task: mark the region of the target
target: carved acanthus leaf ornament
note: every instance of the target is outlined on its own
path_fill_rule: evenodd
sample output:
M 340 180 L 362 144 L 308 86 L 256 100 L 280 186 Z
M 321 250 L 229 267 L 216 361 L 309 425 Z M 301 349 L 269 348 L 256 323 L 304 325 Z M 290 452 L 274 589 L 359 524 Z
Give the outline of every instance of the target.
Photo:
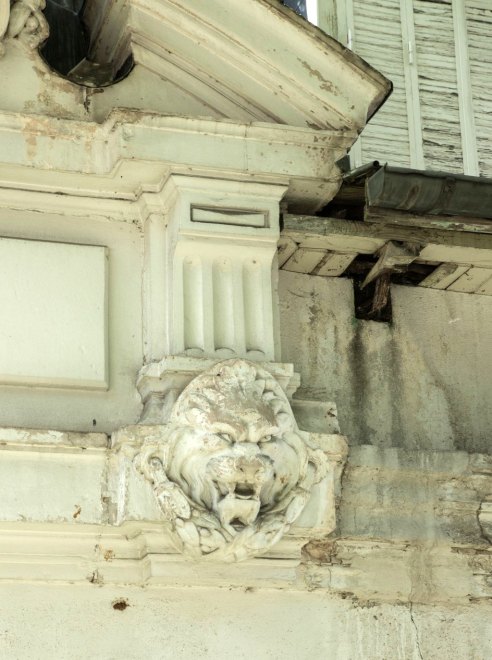
M 38 48 L 49 36 L 49 25 L 42 11 L 46 8 L 46 0 L 0 0 L 0 57 L 4 52 L 4 48 L 3 41 L 5 37 L 16 38 L 25 43 L 29 48 L 34 49 Z
M 170 421 L 160 440 L 144 444 L 136 459 L 136 468 L 150 481 L 177 547 L 189 557 L 239 561 L 264 553 L 278 541 L 300 514 L 311 494 L 311 488 L 326 475 L 327 459 L 323 451 L 309 447 L 309 434 L 299 431 L 286 396 L 276 380 L 265 370 L 252 363 L 237 359 L 223 362 L 194 379 L 181 394 L 174 407 Z

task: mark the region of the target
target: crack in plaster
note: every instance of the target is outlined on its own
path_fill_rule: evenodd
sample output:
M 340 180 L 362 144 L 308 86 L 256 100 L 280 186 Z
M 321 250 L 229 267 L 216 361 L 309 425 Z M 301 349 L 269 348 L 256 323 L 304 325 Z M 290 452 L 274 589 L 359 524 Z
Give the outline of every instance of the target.
M 419 656 L 420 660 L 424 660 L 421 649 L 420 644 L 420 639 L 419 634 L 418 627 L 414 618 L 413 611 L 413 604 L 411 603 L 410 602 L 409 607 L 410 619 L 412 623 L 415 632 L 415 636 L 416 646 Z

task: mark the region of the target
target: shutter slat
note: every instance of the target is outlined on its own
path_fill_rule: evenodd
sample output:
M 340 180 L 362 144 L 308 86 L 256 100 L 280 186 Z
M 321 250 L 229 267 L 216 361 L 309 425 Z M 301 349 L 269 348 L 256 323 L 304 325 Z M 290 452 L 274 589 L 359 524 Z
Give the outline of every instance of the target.
M 492 0 L 365 0 L 352 0 L 351 31 L 354 51 L 393 81 L 394 93 L 364 130 L 359 145 L 363 162 L 378 160 L 396 165 L 420 167 L 492 177 Z
M 492 145 L 491 141 L 492 121 L 492 45 L 491 41 L 492 29 L 492 5 L 490 0 L 465 0 L 465 7 L 468 35 L 472 99 L 475 121 L 477 145 L 479 160 L 480 174 L 484 176 L 492 176 Z
M 354 50 L 393 82 L 394 89 L 393 94 L 373 118 L 362 134 L 361 143 L 362 161 L 379 160 L 396 165 L 410 165 L 410 142 L 409 137 L 402 36 L 401 31 L 400 0 L 375 0 L 369 3 L 365 0 L 353 0 L 354 22 Z
M 425 165 L 427 169 L 442 169 L 453 172 L 463 172 L 463 158 L 461 146 L 461 129 L 459 103 L 457 92 L 457 78 L 452 5 L 422 0 L 414 0 L 414 18 L 416 42 L 417 64 L 422 122 L 423 142 Z

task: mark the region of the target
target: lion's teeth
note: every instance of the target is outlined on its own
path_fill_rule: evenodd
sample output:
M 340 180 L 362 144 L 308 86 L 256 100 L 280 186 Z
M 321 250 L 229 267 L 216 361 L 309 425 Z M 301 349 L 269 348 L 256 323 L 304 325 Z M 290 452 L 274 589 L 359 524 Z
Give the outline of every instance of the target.
M 218 511 L 220 520 L 223 525 L 230 525 L 231 522 L 238 521 L 244 525 L 252 524 L 257 518 L 260 508 L 260 502 L 257 500 L 245 500 L 239 499 L 233 495 L 229 495 L 222 500 L 218 505 Z

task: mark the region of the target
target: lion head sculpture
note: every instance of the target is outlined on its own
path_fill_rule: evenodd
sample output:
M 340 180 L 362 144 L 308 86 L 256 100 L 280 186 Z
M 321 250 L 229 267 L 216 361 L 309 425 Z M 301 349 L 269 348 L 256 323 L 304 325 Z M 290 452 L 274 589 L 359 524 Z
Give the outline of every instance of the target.
M 263 553 L 276 543 L 299 515 L 308 499 L 313 485 L 324 477 L 326 470 L 326 459 L 323 452 L 310 448 L 307 442 L 308 434 L 299 431 L 286 396 L 276 380 L 265 370 L 252 363 L 239 359 L 222 362 L 193 380 L 179 396 L 160 442 L 144 444 L 137 458 L 137 467 L 151 483 L 178 547 L 188 556 L 237 561 Z

